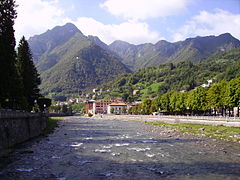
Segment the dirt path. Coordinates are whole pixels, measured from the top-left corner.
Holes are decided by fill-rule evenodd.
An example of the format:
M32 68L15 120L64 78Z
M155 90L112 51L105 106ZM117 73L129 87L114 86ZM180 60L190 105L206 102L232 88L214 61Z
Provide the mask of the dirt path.
M237 143L233 143L215 140L200 136L194 136L186 134L180 134L172 130L163 129L138 122L74 117L69 117L65 120L60 122L55 132L47 137L35 139L33 142L25 143L23 147L17 149L8 159L11 163L0 169L0 179L8 180L12 179L21 180L37 180L41 179L52 180L67 180L108 179L174 179L178 180L181 179L234 179L232 180L240 179L240 145Z

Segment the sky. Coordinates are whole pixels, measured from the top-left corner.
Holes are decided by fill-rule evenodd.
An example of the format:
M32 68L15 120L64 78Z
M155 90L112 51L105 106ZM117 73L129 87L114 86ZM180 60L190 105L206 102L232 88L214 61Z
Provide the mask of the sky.
M116 40L122 40L134 44L151 43L155 43L162 39L171 42L180 41L190 37L214 35L219 35L227 32L232 34L235 38L240 39L240 0L16 0L18 17L15 21L15 35L17 43L24 34L27 39L32 36L41 34L58 25L63 25L69 22L75 24L82 33L86 35L91 35L98 36L104 43L109 44Z

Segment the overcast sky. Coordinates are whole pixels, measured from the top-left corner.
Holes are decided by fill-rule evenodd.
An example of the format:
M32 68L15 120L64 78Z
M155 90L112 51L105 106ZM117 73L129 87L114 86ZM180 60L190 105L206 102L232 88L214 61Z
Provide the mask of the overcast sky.
M18 16L15 22L15 31L16 40L19 41L20 37L24 35L27 39L34 35L40 34L58 25L63 25L68 22L72 22L86 35L93 35L97 36L104 42L108 44L116 40L123 40L135 44L146 43L148 42L155 43L160 40L166 40L172 42L183 40L189 37L212 35L217 35L228 32L232 34L236 38L240 39L240 0L16 0Z

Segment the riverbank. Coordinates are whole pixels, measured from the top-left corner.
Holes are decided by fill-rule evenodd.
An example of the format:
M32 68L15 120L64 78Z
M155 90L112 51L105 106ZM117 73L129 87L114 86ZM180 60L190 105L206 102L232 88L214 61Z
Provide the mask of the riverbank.
M189 133L195 135L208 136L208 137L220 139L227 140L240 143L240 120L238 119L231 118L231 119L218 118L210 117L195 117L173 116L147 116L139 115L141 116L135 115L103 115L99 117L101 117L105 119L116 120L132 121L136 121L152 125L163 128L165 128L177 131L181 133Z
M98 115L94 116L97 118L101 117L106 119L121 120L125 120L136 121L145 122L145 121L149 122L153 121L154 122L161 122L175 124L184 123L199 124L208 125L221 126L236 127L240 127L240 118L228 117L224 117L204 116L167 116L155 115L157 116L149 115Z

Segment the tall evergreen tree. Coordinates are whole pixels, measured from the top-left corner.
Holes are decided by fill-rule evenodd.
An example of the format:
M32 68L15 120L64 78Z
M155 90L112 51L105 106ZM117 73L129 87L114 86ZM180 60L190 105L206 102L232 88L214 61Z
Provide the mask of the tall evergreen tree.
M5 108L23 108L23 99L21 87L21 82L19 78L19 75L16 69L16 58L15 45L14 28L13 30L14 20L17 16L16 9L15 0L0 0L0 107Z
M20 76L21 76L24 90L24 97L26 98L27 102L27 110L29 110L30 111L34 105L34 101L38 99L40 95L38 85L40 85L40 78L35 66L33 62L31 52L27 41L26 41L24 35L21 39L17 50L18 50L17 59L17 66Z

